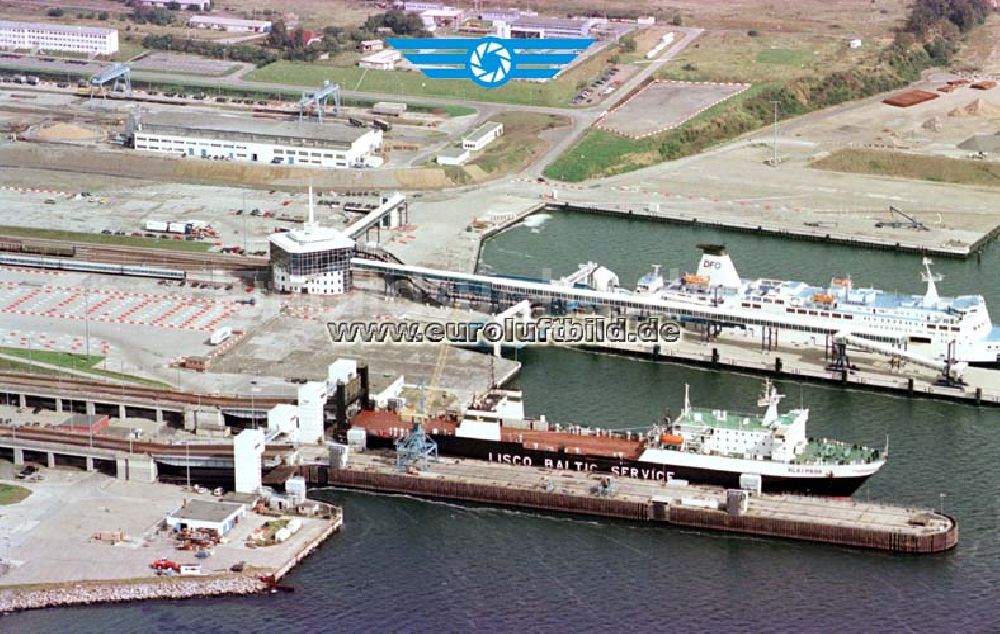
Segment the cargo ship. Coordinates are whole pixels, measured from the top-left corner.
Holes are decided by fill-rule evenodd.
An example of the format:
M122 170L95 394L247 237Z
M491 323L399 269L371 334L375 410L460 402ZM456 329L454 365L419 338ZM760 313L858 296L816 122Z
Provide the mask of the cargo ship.
M687 387L682 411L675 419L665 416L661 423L643 431L612 430L579 426L550 425L543 416L538 419L526 419L520 391L492 390L472 402L461 417L420 419L423 432L436 442L439 455L478 459L505 464L610 474L615 477L665 481L676 480L734 488L758 488L764 492L849 497L885 464L888 450L863 447L834 440L806 438L807 409L793 409L781 414L777 407L783 397L767 379L757 404L763 413L740 413L691 407ZM411 432L412 424L391 410L365 410L350 422L353 429L364 429L367 448L392 448Z

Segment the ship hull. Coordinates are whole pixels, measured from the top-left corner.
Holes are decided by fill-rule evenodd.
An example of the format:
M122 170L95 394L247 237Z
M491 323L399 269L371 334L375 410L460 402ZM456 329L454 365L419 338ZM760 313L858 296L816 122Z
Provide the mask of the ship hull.
M670 479L686 480L694 484L704 484L730 488L739 488L742 471L731 471L676 465L670 465L638 460L526 448L521 443L462 438L451 435L429 434L436 442L440 456L470 458L501 464L571 471L585 471L612 475L614 477L664 481ZM860 475L831 477L824 475L761 475L762 490L766 492L835 497L849 497L861 487L873 473ZM393 438L368 434L367 441L370 448L393 448Z

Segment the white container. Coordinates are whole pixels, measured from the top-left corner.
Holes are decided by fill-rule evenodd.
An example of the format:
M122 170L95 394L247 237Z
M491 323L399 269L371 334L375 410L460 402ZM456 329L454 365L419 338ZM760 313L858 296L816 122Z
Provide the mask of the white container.
M147 231L165 232L168 231L169 223L165 221L155 220L147 221L145 226Z

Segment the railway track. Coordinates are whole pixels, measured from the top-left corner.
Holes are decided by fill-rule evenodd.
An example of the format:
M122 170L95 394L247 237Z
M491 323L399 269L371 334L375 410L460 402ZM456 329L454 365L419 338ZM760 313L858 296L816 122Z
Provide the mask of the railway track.
M161 404L180 405L184 406L199 405L233 409L268 409L278 404L291 402L295 398L291 395L286 397L259 395L233 396L187 392L131 385L111 384L94 380L71 378L56 378L37 375L14 373L0 373L0 390L15 390L19 388L39 388L54 392L80 394L91 400L100 400L105 399L117 401L127 398Z
M191 444L150 441L129 440L100 434L91 435L86 433L24 427L20 425L16 428L4 426L0 428L0 438L23 441L32 441L116 451L178 457L189 456L201 458L218 456L233 457L233 444ZM282 444L268 446L265 454L275 455L294 448L290 445Z
M266 257L246 256L201 252L197 253L178 251L165 248L107 245L76 241L39 238L25 238L14 236L0 235L0 243L11 245L20 245L29 244L52 249L51 255L58 256L71 248L75 259L114 264L126 264L156 267L175 268L190 272L199 271L214 271L218 270L234 272L259 270L268 266L269 261Z

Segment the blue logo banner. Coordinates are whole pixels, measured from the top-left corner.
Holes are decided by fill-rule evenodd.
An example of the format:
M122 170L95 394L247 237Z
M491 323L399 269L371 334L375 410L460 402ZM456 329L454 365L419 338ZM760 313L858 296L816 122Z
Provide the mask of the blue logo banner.
M394 38L385 40L394 48L401 51L404 57L430 78L451 78L468 79L485 88L498 88L512 79L550 79L595 41L589 38L575 39L518 39L488 37L479 39L465 38L432 38L416 39Z

